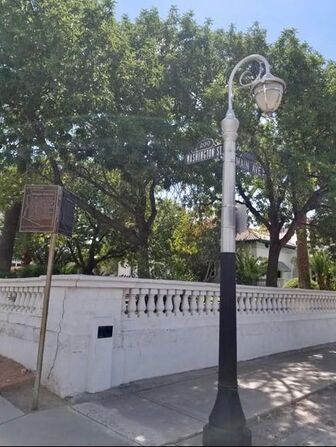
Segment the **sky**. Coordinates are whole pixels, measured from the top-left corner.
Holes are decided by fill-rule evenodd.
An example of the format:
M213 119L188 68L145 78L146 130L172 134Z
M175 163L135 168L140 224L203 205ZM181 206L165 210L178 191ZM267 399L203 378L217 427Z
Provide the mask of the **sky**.
M336 0L233 0L117 0L116 12L119 18L126 13L132 20L136 17L141 9L148 9L155 7L159 10L161 17L165 17L171 5L175 5L181 12L194 11L196 20L202 24L206 18L212 19L214 28L226 28L232 23L241 31L246 31L256 20L268 31L268 41L272 42L277 39L283 29L288 27L296 29L301 40L305 41L327 59L336 60Z

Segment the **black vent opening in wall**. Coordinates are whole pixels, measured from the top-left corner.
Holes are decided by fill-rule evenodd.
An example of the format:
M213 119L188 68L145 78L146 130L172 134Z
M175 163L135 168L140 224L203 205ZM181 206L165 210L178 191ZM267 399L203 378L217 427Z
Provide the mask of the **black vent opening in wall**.
M113 326L99 326L98 329L98 339L107 338L112 338L113 334Z

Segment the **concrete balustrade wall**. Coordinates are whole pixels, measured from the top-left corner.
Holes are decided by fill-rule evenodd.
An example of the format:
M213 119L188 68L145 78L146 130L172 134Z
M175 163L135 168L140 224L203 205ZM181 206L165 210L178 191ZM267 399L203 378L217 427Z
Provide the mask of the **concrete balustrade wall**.
M52 286L43 375L43 383L62 397L84 392L96 392L136 380L213 366L217 365L218 351L219 287L213 284L171 281L75 276L55 276ZM336 341L336 294L332 292L292 289L276 289L261 287L237 286L238 339L238 360L246 360L272 354ZM20 362L29 369L35 369L43 298L44 278L15 280L0 280L0 354Z

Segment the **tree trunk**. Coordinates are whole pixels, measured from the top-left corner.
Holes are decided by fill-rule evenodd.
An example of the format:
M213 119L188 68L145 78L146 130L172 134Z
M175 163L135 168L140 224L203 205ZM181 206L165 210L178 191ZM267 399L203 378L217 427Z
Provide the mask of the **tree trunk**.
M86 264L84 269L83 270L83 274L88 275L93 275L93 270L95 269L96 265L96 261L94 257L93 255L93 257L89 257L89 258Z
M148 245L147 243L139 247L137 254L137 258L138 276L140 278L150 278L149 254L148 248Z
M278 279L278 264L281 247L280 241L271 239L270 243L268 260L268 264L266 282L266 286L269 287L277 287Z
M298 278L299 288L307 289L311 289L311 283L309 263L309 259L307 239L307 233L306 226L303 226L297 230L297 256Z
M14 247L16 231L18 226L21 208L21 203L17 202L12 205L5 213L4 218L4 223L2 233L0 237L0 272L9 273L11 269Z

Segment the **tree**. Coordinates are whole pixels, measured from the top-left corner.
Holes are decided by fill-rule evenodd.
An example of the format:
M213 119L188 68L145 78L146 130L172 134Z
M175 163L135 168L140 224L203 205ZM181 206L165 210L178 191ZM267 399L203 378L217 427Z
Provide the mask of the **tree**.
M335 180L333 172L325 169L327 165L331 166L335 164L335 154L331 149L335 143L330 114L335 108L330 102L329 82L323 58L312 50L305 44L300 43L292 29L283 32L280 38L269 50L269 58L274 66L274 71L286 80L288 88L283 104L277 115L267 120L263 118L256 123L256 132L252 133L244 146L247 150L252 147L266 173L265 179L252 179L243 175L238 179L238 190L255 219L266 226L270 234L270 246L267 276L267 286L276 286L277 278L277 267L280 251L295 233L296 229L301 227L307 213L322 206L328 192L333 189Z
M307 223L306 216L303 220L301 226L298 222L298 227L296 231L297 239L297 258L298 276L299 288L307 289L311 289L310 267L309 262L308 239L307 232Z
M170 199L159 201L157 218L154 224L149 246L150 262L152 277L157 278L186 280L205 281L209 265L217 260L219 252L217 228L213 220L200 218L194 211L186 209L179 204Z
M46 181L61 184L61 178L57 162L71 132L73 132L79 117L97 107L101 111L112 101L104 70L108 69L102 50L111 40L113 28L112 1L84 0L67 0L63 2L55 2L51 0L19 1L1 0L0 16L2 25L0 31L0 116L1 120L0 165L2 169L12 168L21 175L21 179L27 180L27 173L33 174L34 178L39 180L47 162L50 166L52 175ZM5 221L4 236L0 250L0 256L7 257L6 264L7 268L13 248L15 230L17 225L19 203L15 202L12 209L5 210L9 217ZM106 30L107 23L112 25Z
M16 233L21 209L22 178L15 167L12 166L8 167L3 167L0 179L0 216L3 215L1 226L2 229L0 237L0 273L9 273L11 269L15 238Z

